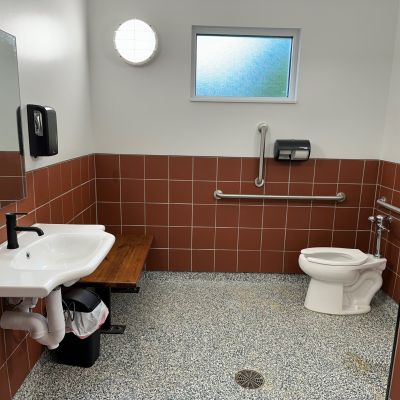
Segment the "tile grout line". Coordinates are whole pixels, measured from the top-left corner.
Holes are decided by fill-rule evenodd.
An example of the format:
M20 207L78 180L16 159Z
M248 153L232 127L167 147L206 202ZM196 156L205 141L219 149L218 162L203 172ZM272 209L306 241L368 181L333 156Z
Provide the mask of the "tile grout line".
M193 253L193 249L194 228L194 158L192 155L191 160L191 204L190 202L191 208L191 247ZM214 254L214 270L215 268L215 252ZM191 263L193 266L193 255L192 253L192 258ZM215 239L215 232L214 234L214 241Z
M393 296L395 294L395 290L399 279L399 275L400 257L400 250L397 258L395 276L395 283ZM397 177L400 171L399 165L400 164L396 163L395 172L394 183L394 187L395 187L397 179ZM391 245L396 247L398 249L400 248L393 243L389 241L389 235L388 238L387 243L391 243Z
M120 221L120 234L122 234L122 206L121 187L121 157L122 156L118 155L118 173L119 191L119 203Z
M233 252L237 250L230 248L218 248L217 250ZM189 248L187 247L175 247L172 249L177 250L189 250ZM206 251L212 251L215 249L211 248L200 248L195 250ZM279 250L274 249L265 251L270 252L282 253L283 251L284 250ZM244 249L240 251L247 252L254 252L258 250L250 249ZM151 249L164 250L169 248L163 247L155 247ZM298 251L294 250L289 250L288 252L294 253L298 253ZM196 271L199 272L201 271Z
M81 158L79 158L79 182L82 182L82 165ZM83 208L83 199L82 186L79 187L80 193L80 198L81 208ZM78 186L74 189L77 190L78 190ZM78 205L79 207L79 204Z
M9 389L10 399L12 398L11 394L12 394L10 378L9 368L8 366L8 362L6 361L5 363L7 375L8 387Z
M63 223L65 221L64 210L64 203L62 199L60 199L61 205L61 215ZM61 187L62 187L61 170L61 165L60 167L60 175ZM51 201L50 203L50 210L51 208ZM53 201L56 199L51 200Z
M32 192L33 198L33 205L34 209L31 211L35 212L35 219L36 217L36 209L38 208L36 202L36 196L35 192L36 192L35 178L35 174L33 172L32 174L32 186L33 194ZM18 220L18 217L17 218Z
M331 244L330 248L331 247L333 247L334 241L334 237L336 218L337 204L335 201L334 208L334 214L332 231ZM338 171L336 181L336 193L338 193L339 188L339 184L341 168L341 160L339 160Z
M94 190L95 206L96 224L98 224L98 210L97 191L97 174L96 161L96 157L97 156L93 155L92 166L94 175L93 180L94 178ZM90 164L89 165L89 182L91 182L90 175ZM89 164L90 162L90 160L89 158Z
M240 227L241 207L241 201L239 198L238 203L238 213L237 228L236 247L236 272L239 272L239 251L240 231ZM242 183L241 179L242 169L242 159L239 160L241 160L240 169L239 191L241 194L242 190Z
M214 271L216 268L216 250L217 232L217 212L218 202L215 202L214 207L213 205L214 211L214 251ZM218 165L218 158L217 160L217 167ZM193 199L193 204L194 202L194 197ZM194 182L193 185L194 187ZM193 177L194 179L194 176ZM236 267L237 269L237 266Z
M358 209L357 222L356 228L355 241L354 248L357 248L359 227L360 222L361 206L362 197L363 189L363 183L361 186L360 196L359 194L359 201L358 205L359 205ZM366 162L364 159L363 168L363 169L361 181L362 183L364 182L365 170L366 166Z
M85 212L90 210L90 208L95 204L93 203L90 205L82 211L73 217L67 222L65 223L68 224L74 224L73 221L78 217L81 215L83 215ZM109 225L112 226L120 226L118 225Z
M397 282L400 278L398 272L399 272L400 260L400 251L397 258L397 262L395 274L396 277L395 282L395 289L396 287Z
M217 232L217 214L219 203L215 199L214 204L214 253L214 271L216 267L216 252ZM216 174L215 179L216 177L216 182L215 191L218 187L218 180L217 182L218 176L219 159L217 156L216 161ZM236 256L236 270L237 268L237 254ZM194 196L193 198L193 204L194 202ZM194 174L193 177L194 179ZM194 182L193 185L194 187Z
M380 177L381 161L379 160L378 164L376 182L375 187L375 191L373 209L373 214L375 215L377 211L376 201L380 191L380 182L381 178ZM370 229L369 251L371 254L374 250L374 246L373 242L374 234L373 224L371 224Z
M310 247L311 226L312 214L314 206L314 202L312 200L311 202L311 206L309 219L308 230L308 234L307 247ZM314 193L315 178L316 172L316 163L314 160L313 173L313 177L312 182L311 193Z
M168 257L167 255L168 263L168 271L170 271L171 256L170 253L170 219L169 204L167 204L167 225L168 245ZM168 155L167 162L167 170L168 190L168 201L169 199L169 175L170 177L169 170L169 157ZM145 174L145 179L147 180L146 176ZM190 272L191 270L191 264L190 266Z
M36 217L36 210L40 207L37 207L36 202L36 194L35 183L36 179L35 178L35 174L33 174L33 195L34 209L30 212L33 212L35 215L35 219ZM17 220L19 219L17 215Z
M211 183L215 183L217 180L203 179L192 179L196 182ZM361 186L363 184L359 182L344 182L340 184L345 186L350 185L357 185ZM144 179L140 178L136 178L124 177L123 180L134 181L140 181ZM164 181L168 179L162 178L146 178L146 180L151 181ZM238 183L238 180L219 180L220 183ZM315 182L316 184L321 185L335 185L335 182ZM293 184L301 184L306 185L312 183L309 181L294 181ZM171 179L172 181L181 182L191 182L191 179L179 179ZM269 183L278 184L285 184L289 181L272 181ZM111 181L116 178L110 178L102 177L98 180ZM242 180L243 184L244 183L254 184L254 181L250 180ZM375 183L366 183L365 185L373 186Z
M49 205L50 221L52 221L52 214L50 202L50 179L49 168L47 168L47 180L48 184L49 198ZM35 210L35 217L37 223L37 213ZM61 174L61 167L60 169L60 176Z
M192 196L191 213L191 217L190 236L190 271L193 271L193 183L192 185ZM170 167L170 160L171 156L168 156L168 201L170 201L169 183L171 179L170 178L171 174ZM168 211L170 207L170 204L175 204L173 203L169 203L168 207ZM192 167L192 179L193 177L193 165Z
M3 365L6 363L8 364L8 362L12 357L18 349L26 339L29 335L29 334L30 333L26 332L24 337L22 339L10 354L6 359L5 363Z
M387 233L386 238L383 238L383 245L381 251L384 257L387 253L387 249L389 241L388 240L388 235ZM394 178L392 188L388 188L390 191L391 189L391 197L389 202L392 203L393 201L393 192L395 183L395 179ZM396 273L395 276L395 280L392 292L390 296L393 298L394 294L395 285L396 281ZM381 180L382 182L383 175L383 171L385 163L385 161L383 161L382 168ZM397 166L395 168L395 173L396 175L396 170ZM389 210L389 215L391 215L391 213ZM382 184L381 187L383 187Z
M262 264L263 256L262 258L263 250L263 242L264 222L264 210L265 204L264 206L265 201L263 200L262 199L261 208L261 232L260 236L259 255L259 271L257 271L261 273L262 269ZM265 193L265 180L264 183L263 193ZM242 175L242 170L241 172L241 177ZM242 164L243 166L243 162L242 160Z
M193 228L214 228L214 225L194 225ZM276 231L283 230L286 228L278 227L280 228L272 227L264 228L262 229L266 230L274 230ZM257 231L262 230L258 227L243 227L243 229ZM191 228L186 225L171 225L171 228ZM320 228L312 228L311 231L330 231L330 229ZM235 229L235 226L220 226L217 228L226 229ZM143 224L126 224L125 226L139 227L143 227ZM290 228L290 230L297 231L308 231L304 228ZM337 231L344 232L354 232L354 229L341 229ZM165 225L150 225L156 227L168 227ZM365 232L369 232L369 229L363 229L359 231ZM90 207L94 205L92 202L92 205L87 207L84 211L87 211ZM120 225L110 224L108 226L118 226ZM292 249L288 251L293 251ZM394 244L393 242L390 243Z
M214 238L213 243L214 247L213 251L214 255L214 267L213 271L215 272L216 268L217 253L216 249L217 241L217 211L218 203L214 202L213 206L214 212L214 226L210 228L214 228ZM193 168L192 169L192 190L194 190L194 161L195 157L192 157ZM194 192L192 192L192 209L194 210L195 203L194 200ZM193 223L192 229L196 228L195 227L194 223L194 219L192 219L192 225ZM216 161L217 165L217 171L218 169L218 157ZM216 188L218 187L216 182Z
M31 371L31 369L32 369L34 365L31 365L30 354L28 346L28 341L27 339L29 335L27 335L24 341L25 341L26 345L26 350L27 354L28 362L29 371Z
M267 199L267 201L277 201L273 204L267 204L263 205L262 203L258 204L243 204L247 207L253 207L255 208L264 206L268 208L269 207L275 207L281 205L279 204L284 204L283 201L289 201L287 200L271 200ZM315 205L313 206L309 205L293 204L289 206L292 208L310 208L314 207L319 208L332 208L332 205ZM170 203L163 201L165 202L149 202L146 204L161 204L188 205L193 204L190 202L176 202ZM209 206L216 205L216 203L192 203L195 205L204 206ZM126 201L122 203L135 204L143 204L143 201ZM118 201L99 201L100 204L104 203L109 204L118 204ZM342 208L351 209L357 209L360 207L354 206L343 206ZM235 206L235 204L229 203L225 203L220 206ZM37 208L40 208L48 204L47 202L46 204L42 205ZM360 208L370 208L372 207L364 206ZM217 201L223 201L222 199Z
M282 269L282 273L285 273L285 269L286 259L285 255L288 250L286 249L287 241L287 236L288 226L287 228L288 220L289 204L288 200L285 201L286 207L285 222L284 229L285 233L284 234L283 253L283 260ZM289 193L290 187L290 165L289 168L289 176L287 184L287 193Z
M146 160L145 155L142 155L142 164L143 172L142 179L137 179L138 181L142 180L143 200L144 223L144 231L146 235L148 231L147 220L147 210L146 193L146 189L145 183L146 177ZM147 259L144 268L146 272L148 269L148 261ZM122 170L121 172L121 189L122 187L122 179L127 180L129 179L126 177L122 178ZM129 226L127 225L123 225L122 216L121 214L121 233L122 231L122 226ZM122 193L121 195L121 208L122 206ZM120 154L121 157L125 154Z
M288 195L290 194L291 184L292 184L291 180L292 162L293 161L289 161L289 168L288 187ZM288 199L288 204L287 215L289 215L289 205L292 209L294 207L292 206L291 206L289 201ZM310 206L309 204L310 212L310 219L311 217L312 201L310 201ZM308 229L307 236L307 248L308 246L309 235L309 231ZM284 256L284 267L285 265L285 254ZM310 220L309 218L309 222L310 224ZM288 222L287 220L286 225ZM291 227L290 229L292 229Z
M147 220L147 204L146 200L145 179L146 176L145 173L145 156L143 156L143 166L142 164L143 170L143 202L144 222L144 231L147 236L148 231ZM147 272L147 259L144 267ZM121 188L122 186L122 171L121 173ZM122 205L122 194L121 196L121 207ZM122 216L121 214L121 224L122 224ZM169 192L168 194L168 201L169 199ZM168 228L167 230L167 236L168 234ZM127 226L128 225L121 225L123 226ZM169 185L168 183L168 187L169 189Z
M2 338L4 351L6 354L6 345L5 334L5 330L2 329L0 332L2 334ZM3 301L5 301L5 299L0 299L0 307L1 315L2 315L4 311L3 306ZM5 357L5 359L1 367L0 368L2 368L7 362L8 357Z
M6 359L2 362L4 363L0 365L0 370L6 365L7 361L7 359Z

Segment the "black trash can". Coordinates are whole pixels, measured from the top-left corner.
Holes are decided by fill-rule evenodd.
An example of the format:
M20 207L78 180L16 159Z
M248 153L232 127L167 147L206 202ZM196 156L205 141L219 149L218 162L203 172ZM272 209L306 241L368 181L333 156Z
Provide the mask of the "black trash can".
M96 330L92 335L84 339L79 338L73 333L67 333L57 349L55 350L56 358L59 363L64 364L83 367L87 368L92 366L100 355L100 330ZM91 312L101 303L101 298L94 292L88 289L82 288L72 288L63 292L63 306L65 310L68 309L72 312L74 311L81 312Z

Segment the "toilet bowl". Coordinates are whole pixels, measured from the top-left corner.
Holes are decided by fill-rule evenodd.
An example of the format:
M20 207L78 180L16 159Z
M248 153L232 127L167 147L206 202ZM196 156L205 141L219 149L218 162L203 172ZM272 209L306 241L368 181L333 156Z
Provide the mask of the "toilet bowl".
M386 266L386 259L367 254L357 249L315 247L303 249L299 257L299 266L311 279L304 304L307 309L317 312L342 315L351 314L360 314L370 312L370 303L373 297L382 285L382 272Z

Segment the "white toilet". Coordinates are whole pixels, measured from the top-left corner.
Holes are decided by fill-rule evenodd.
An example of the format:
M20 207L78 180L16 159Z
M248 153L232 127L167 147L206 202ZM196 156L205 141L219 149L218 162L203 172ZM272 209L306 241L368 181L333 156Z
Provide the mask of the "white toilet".
M305 307L310 310L323 313L345 315L366 313L370 311L370 303L373 297L382 285L382 272L386 266L386 259L367 254L357 249L317 247L303 249L299 257L299 266L311 279L305 301Z

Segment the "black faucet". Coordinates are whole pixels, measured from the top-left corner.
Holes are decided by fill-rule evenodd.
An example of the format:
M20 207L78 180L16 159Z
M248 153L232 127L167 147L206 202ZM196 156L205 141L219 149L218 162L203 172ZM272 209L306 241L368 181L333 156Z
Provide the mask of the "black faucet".
M16 219L17 215L27 215L27 213L15 212L17 213L7 213L6 216L7 241L7 249L15 249L19 247L17 236L17 232L24 231L29 231L36 232L40 236L44 235L43 230L37 227L22 227L16 225Z

